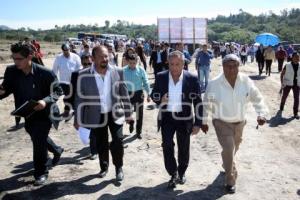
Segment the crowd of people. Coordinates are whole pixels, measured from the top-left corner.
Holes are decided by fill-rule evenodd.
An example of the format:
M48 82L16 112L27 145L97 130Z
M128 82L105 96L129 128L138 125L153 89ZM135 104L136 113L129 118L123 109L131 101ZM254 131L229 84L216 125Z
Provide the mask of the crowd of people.
M10 46L14 65L8 66L5 72L3 81L0 87L0 100L13 93L16 109L29 100L36 100L33 114L25 119L25 129L30 135L33 145L33 153L35 185L42 185L46 183L48 176L48 151L53 153L52 166L57 165L63 152L64 148L55 144L48 135L52 124L58 124L57 116L67 121L74 117L74 129L85 128L90 129L90 141L91 159L99 159L100 171L99 175L102 179L108 173L109 165L109 150L112 156L112 162L115 166L116 180L120 182L124 179L123 166L124 149L123 142L123 126L124 122L135 128L136 138L142 139L143 128L144 100L153 101L159 110L157 125L162 135L162 145L165 167L171 178L168 183L168 188L175 188L177 184L185 184L186 180L185 173L189 164L190 135L196 134L201 130L205 133L209 130L207 117L211 112L213 125L222 149L221 155L225 172L225 188L227 192L234 194L237 176L237 170L234 157L242 140L243 129L246 123L246 105L251 101L257 114L257 125L262 125L267 121L268 109L264 102L263 97L254 83L248 76L238 71L241 65L245 65L249 56L252 63L256 57L260 76L266 63L266 75L270 76L272 63L276 58L278 62L278 70L281 74L281 82L283 93L279 109L283 111L286 99L291 89L294 93L294 104L293 111L294 117L298 119L300 78L299 61L299 53L292 51L286 51L280 46L276 52L271 46L266 48L262 46L229 44L213 47L211 51L208 44L204 44L191 55L183 43L179 42L171 45L166 42L143 42L133 41L125 47L120 64L118 61L119 47L111 43L98 44L97 42L90 43L84 40L78 51L73 43L67 42L61 45L61 53L57 55L50 70L42 66L44 62L38 62L35 58L42 59L39 42L25 40ZM222 57L223 73L211 80L209 76L211 69L211 60L218 56ZM56 116L57 111L56 100L64 94L64 111ZM153 70L155 80L152 90L149 82L148 75L150 70ZM194 60L198 77L190 72L189 64ZM174 154L174 136L176 132L178 155L177 162ZM109 143L108 128L112 139ZM283 62L287 59L287 63L283 68ZM136 111L136 117L132 116Z
M278 61L278 72L282 71L284 60L290 63L293 52L296 52L291 44L286 49L281 45L274 47L270 46L264 47L263 45L255 44L248 45L248 44L241 45L236 43L224 43L226 44L220 43L222 44L213 45L213 52L216 58L220 55L223 57L228 54L234 54L240 57L241 61L244 66L250 56L250 61L252 64L255 60L258 64L258 69L259 75L261 75L265 65L266 67L266 75L270 76L271 72L271 67L273 62Z

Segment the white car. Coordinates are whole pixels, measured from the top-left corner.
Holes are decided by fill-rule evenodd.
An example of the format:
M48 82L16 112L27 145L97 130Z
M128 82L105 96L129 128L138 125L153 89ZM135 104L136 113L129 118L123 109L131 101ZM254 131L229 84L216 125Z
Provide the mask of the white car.
M67 41L77 46L81 45L82 43L82 41L76 38L68 38Z
M114 41L110 39L106 39L105 42L105 43L113 46L114 48Z

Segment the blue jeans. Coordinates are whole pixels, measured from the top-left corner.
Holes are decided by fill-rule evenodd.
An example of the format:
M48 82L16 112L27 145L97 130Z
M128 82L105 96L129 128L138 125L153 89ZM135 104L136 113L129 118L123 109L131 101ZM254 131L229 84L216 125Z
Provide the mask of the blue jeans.
M201 66L199 67L198 68L198 76L201 86L201 87L202 92L205 88L206 89L208 83L210 70L210 66Z

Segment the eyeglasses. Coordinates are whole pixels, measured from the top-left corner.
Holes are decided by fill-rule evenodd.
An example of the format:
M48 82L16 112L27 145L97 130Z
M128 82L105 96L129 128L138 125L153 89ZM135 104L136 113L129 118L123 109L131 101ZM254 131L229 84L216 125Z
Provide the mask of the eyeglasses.
M92 65L92 63L82 63L83 66L88 66Z
M21 57L19 57L19 58L11 56L11 58L15 61L21 61L25 59L27 58Z

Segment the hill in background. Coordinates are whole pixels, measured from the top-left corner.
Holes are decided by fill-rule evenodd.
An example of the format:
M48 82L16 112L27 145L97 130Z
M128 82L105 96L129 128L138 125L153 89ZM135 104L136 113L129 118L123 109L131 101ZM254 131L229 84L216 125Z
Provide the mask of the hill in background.
M263 32L269 32L278 35L282 41L288 41L296 43L300 43L300 8L288 10L282 10L279 16L271 11L266 14L262 14L255 16L240 9L239 14L232 14L229 16L225 16L219 15L215 18L208 20L208 37L209 41L223 41L221 42L234 41L240 43L253 43L256 35ZM131 38L144 37L142 38L157 40L157 25L143 25L131 24L125 21L119 20L115 23L111 25L109 20L105 21L105 26L100 27L98 24L90 25L82 25L84 24L74 25L69 24L61 27L56 25L55 28L48 30L35 30L25 27L15 30L10 29L6 26L0 26L5 28L0 28L0 39L17 40L22 39L25 37L32 37L41 40L52 42L62 41L69 37L77 37L77 33L81 31L86 32L107 33L124 34Z

